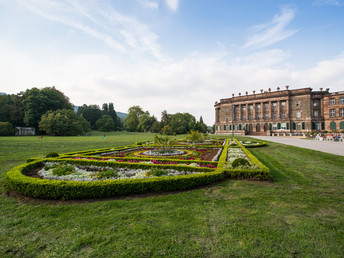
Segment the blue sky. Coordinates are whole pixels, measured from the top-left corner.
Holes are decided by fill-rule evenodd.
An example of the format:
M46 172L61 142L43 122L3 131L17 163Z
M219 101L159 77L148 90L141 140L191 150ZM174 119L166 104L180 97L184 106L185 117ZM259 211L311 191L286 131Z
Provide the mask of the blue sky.
M201 116L208 125L214 124L214 102L241 93L271 89L288 85L292 89L310 87L314 89L328 88L332 91L344 91L344 0L295 0L291 1L263 0L105 0L0 0L0 92L15 93L34 87L55 86L69 97L72 103L76 105L113 102L117 111L126 112L130 106L139 105L159 118L161 111L166 110L170 113L189 112L197 118Z

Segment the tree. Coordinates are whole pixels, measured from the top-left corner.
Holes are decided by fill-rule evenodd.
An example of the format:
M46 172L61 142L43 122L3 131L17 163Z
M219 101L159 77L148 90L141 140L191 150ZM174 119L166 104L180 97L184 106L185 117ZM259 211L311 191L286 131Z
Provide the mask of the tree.
M69 98L65 96L62 92L58 90L54 87L47 87L42 89L34 88L27 90L23 95L22 99L22 103L24 111L24 123L28 126L37 127L42 115L49 111L55 111L61 109L72 109L73 107L69 100Z
M0 122L0 136L3 136L14 135L16 131L16 129L11 123L7 122Z
M96 122L101 118L103 114L102 111L98 105L90 105L88 106L85 104L79 108L77 114L87 120L90 124L92 129L95 130L97 129Z
M60 109L62 110L49 111L43 115L41 120L39 123L39 129L45 132L50 135L63 136L73 136L85 134L89 130L90 126L86 120L81 117L77 116L73 110L68 109Z
M169 125L165 125L162 129L162 133L165 135L172 135L173 133L172 129Z
M103 115L96 123L97 129L100 131L105 132L114 131L116 129L116 125L112 117L108 115Z
M170 116L170 122L169 124L173 132L174 133L181 134L185 134L191 130L194 130L196 124L196 120L195 117L188 113L177 113Z
M139 123L138 127L139 131L147 132L151 131L151 129L154 123L155 122L157 121L155 117L154 116L150 116L148 112L145 113L140 115L139 119Z
M151 129L152 132L155 133L160 133L162 129L161 127L161 123L157 121L155 121L152 126Z
M145 113L140 106L133 106L128 109L128 115L124 120L124 128L127 130L132 132L140 130L139 129L138 127L139 123L139 116Z
M171 115L167 113L167 111L165 110L161 112L161 121L162 127L169 124L170 123Z

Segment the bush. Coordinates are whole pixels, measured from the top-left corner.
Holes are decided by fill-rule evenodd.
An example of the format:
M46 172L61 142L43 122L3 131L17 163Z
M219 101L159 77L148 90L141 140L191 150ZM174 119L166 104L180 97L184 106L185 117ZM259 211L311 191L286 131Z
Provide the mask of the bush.
M47 154L46 157L46 158L50 158L59 157L59 154L55 152L51 152Z
M16 129L11 123L7 122L0 122L0 136L7 136L14 135L16 131Z
M108 178L106 179L111 178L117 178L118 176L118 174L116 170L115 169L111 169L109 170L105 170L98 172L97 177L97 178L101 179Z
M61 176L71 174L75 172L75 168L73 166L64 164L62 164L53 169L53 175Z
M239 166L244 166L249 165L248 159L247 161L245 158L239 158L235 159L232 163L232 167L235 168Z

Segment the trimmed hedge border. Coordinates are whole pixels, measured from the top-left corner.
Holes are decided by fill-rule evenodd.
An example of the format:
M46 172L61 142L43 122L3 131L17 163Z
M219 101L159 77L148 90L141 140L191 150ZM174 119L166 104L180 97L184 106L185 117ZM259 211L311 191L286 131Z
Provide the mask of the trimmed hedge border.
M239 141L235 139L238 145L244 152L252 164L258 164L259 170L231 169L225 169L225 165L227 161L227 152L229 147L227 139L224 145L218 162L204 162L204 164L217 164L217 169L190 166L181 164L180 165L168 164L150 164L96 160L72 159L77 155L87 157L86 153L90 153L120 149L126 149L138 147L137 145L132 145L124 147L100 149L93 151L86 151L63 154L56 158L43 158L45 159L34 158L28 159L28 163L16 167L6 173L6 185L15 191L27 196L44 199L60 199L64 200L75 199L105 198L110 197L155 192L185 190L205 185L227 178L266 180L270 180L270 170L264 165L242 145ZM136 168L149 169L156 167L164 169L170 169L199 172L202 172L198 174L181 175L168 177L160 177L137 179L127 179L95 181L71 181L42 179L30 177L24 174L40 166L46 161L55 162L59 162L66 161L71 164L82 165L90 165L116 167ZM192 163L200 161L186 160L182 161ZM134 159L139 160L139 158Z
M169 177L162 177L138 179L130 179L110 180L86 182L42 179L29 177L24 175L27 172L42 165L42 161L36 161L34 162L25 164L14 168L6 174L6 180L7 184L10 188L27 196L44 199L63 199L61 200L78 199L103 198L125 195L167 191L185 190L199 186L206 185L225 178L223 171L216 172L212 172L190 175L184 175Z

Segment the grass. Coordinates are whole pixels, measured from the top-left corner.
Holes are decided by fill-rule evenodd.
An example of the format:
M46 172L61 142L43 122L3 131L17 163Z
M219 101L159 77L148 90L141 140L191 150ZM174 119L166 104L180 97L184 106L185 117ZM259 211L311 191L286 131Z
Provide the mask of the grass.
M130 196L122 199L93 202L81 202L61 203L27 201L6 196L5 188L1 187L0 204L0 257L23 256L36 256L40 257L55 256L73 257L108 256L188 256L192 257L207 256L215 257L238 256L309 256L344 257L344 157L269 142L267 147L249 149L252 153L271 169L272 182L262 182L239 180L227 180L214 185L189 191L149 196ZM114 133L101 140L102 134L86 137L44 137L40 140L36 137L0 137L0 145L1 185L3 185L4 173L12 167L24 163L27 158L54 151L61 153L85 149L114 146L153 139L154 134L122 133Z

